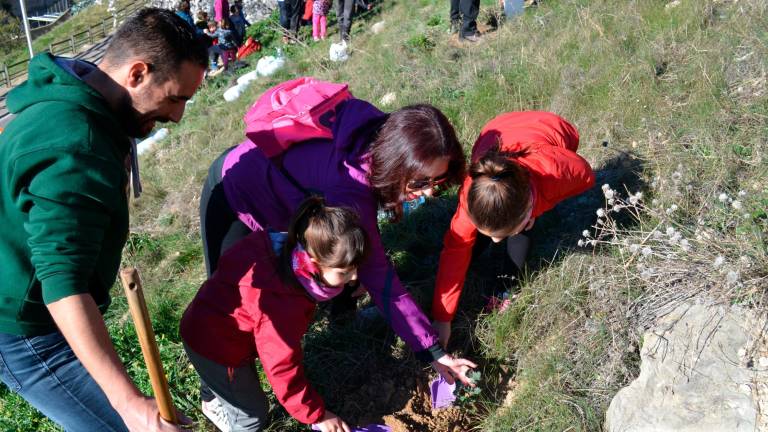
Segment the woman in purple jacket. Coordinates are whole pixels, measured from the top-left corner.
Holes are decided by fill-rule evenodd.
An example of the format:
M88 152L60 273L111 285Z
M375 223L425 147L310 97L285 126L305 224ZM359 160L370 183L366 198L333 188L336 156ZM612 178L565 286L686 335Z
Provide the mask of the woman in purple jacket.
M256 228L286 231L292 214L309 193L321 194L330 206L345 206L356 210L371 242L371 254L358 270L359 278L392 328L413 350L417 358L431 363L451 383L454 377L466 382L465 372L472 363L446 354L439 346L436 333L427 318L401 284L385 253L377 224L378 207L388 210L394 222L402 218L402 202L424 195L431 196L437 185L459 184L464 173L465 161L461 146L449 121L438 109L428 105L409 106L387 115L366 101L352 98L337 107L332 139L313 139L293 145L276 159L270 160L248 139L223 154L212 165L201 198L201 225L208 276L215 270L218 258L224 250Z

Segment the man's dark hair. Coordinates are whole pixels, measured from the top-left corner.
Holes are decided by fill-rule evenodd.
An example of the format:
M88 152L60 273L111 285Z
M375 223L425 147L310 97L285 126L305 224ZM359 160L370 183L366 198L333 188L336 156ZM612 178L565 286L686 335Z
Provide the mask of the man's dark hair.
M116 31L106 52L103 61L112 66L120 66L131 60L138 59L149 64L151 72L155 74L159 82L164 82L181 69L183 62L190 62L203 68L207 67L207 49L203 42L198 36L196 31L172 11L156 8L144 8L126 20Z

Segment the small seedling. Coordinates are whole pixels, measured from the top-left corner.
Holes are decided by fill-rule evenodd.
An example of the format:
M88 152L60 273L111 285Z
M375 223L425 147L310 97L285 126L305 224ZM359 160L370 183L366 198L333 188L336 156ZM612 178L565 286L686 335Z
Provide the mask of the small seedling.
M457 405L465 405L475 400L479 396L482 391L480 387L477 385L481 379L481 372L477 371L472 371L467 376L472 383L475 384L475 387L471 387L462 383L457 381L457 386L455 391L456 401Z

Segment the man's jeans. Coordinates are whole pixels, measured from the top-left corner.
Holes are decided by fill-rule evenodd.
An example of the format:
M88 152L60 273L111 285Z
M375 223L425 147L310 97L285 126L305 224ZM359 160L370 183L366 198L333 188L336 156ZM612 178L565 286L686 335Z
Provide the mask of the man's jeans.
M55 332L44 336L26 337L0 333L0 379L13 391L18 393L32 405L67 431L77 432L98 431L128 431L117 412L113 409L104 393L78 360L61 333Z

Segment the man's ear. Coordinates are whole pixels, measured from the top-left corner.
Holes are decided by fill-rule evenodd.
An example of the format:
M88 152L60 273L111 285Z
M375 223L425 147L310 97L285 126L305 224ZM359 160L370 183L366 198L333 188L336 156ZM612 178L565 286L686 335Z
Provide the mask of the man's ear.
M149 81L150 65L142 61L135 61L129 66L127 78L126 83L126 87L135 89L145 84Z

